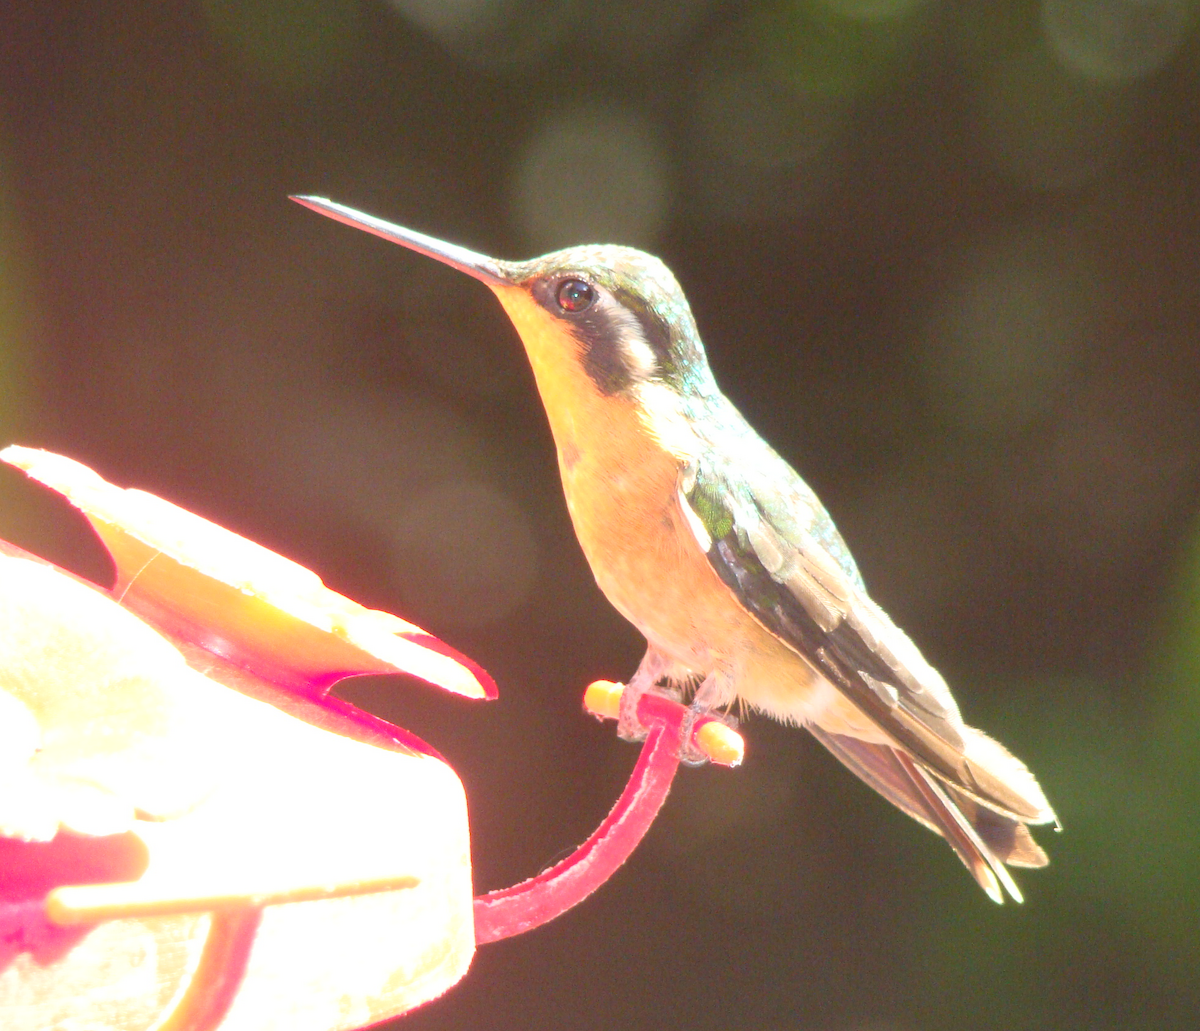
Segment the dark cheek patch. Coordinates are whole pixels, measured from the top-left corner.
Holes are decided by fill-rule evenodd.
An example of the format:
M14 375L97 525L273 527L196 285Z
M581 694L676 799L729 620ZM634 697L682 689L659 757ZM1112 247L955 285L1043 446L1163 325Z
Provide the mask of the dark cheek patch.
M637 379L622 346L622 337L629 334L630 327L621 323L626 313L612 310L612 301L600 300L584 313L565 316L555 302L551 283L543 281L533 284L531 291L535 299L552 314L556 316L579 343L583 368L598 390L606 396L614 396L631 388ZM649 326L656 336L651 338L645 330L653 318L634 310L633 314L641 326L656 356L659 352L661 332L657 326Z
M633 385L633 378L620 345L618 328L602 311L572 320L574 332L583 349L583 365L588 375L602 393L611 396L619 393Z

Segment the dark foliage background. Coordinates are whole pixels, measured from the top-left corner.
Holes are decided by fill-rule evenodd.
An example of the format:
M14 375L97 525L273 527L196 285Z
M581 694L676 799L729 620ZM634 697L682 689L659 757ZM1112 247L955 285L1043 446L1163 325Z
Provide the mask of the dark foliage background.
M335 589L415 619L485 663L502 685L499 703L475 706L396 680L346 684L345 694L427 737L453 761L469 789L479 890L528 877L587 835L615 796L636 754L578 709L589 680L630 674L641 642L599 595L573 540L540 407L515 334L486 290L463 276L287 204L287 192L315 192L502 257L598 240L641 245L665 257L688 290L720 380L761 431L808 476L838 519L876 596L954 683L966 715L1030 761L1064 818L1049 870L1022 876L1028 904L997 909L976 890L946 847L860 786L802 733L752 719L744 769L686 771L645 846L600 895L550 928L484 949L458 989L405 1021L408 1029L484 1027L823 1029L1193 1029L1200 1021L1196 810L1200 800L1200 291L1200 63L1195 6L1182 0L864 0L524 2L515 0L169 0L0 4L0 416L4 439L57 449L197 510L316 568ZM12 471L0 471L0 533L93 577L106 563L78 522Z

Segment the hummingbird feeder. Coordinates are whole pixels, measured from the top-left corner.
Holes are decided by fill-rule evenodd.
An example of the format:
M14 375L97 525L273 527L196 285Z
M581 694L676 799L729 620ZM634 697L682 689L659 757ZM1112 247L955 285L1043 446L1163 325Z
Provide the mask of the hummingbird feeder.
M736 765L742 740L719 720L696 719L678 702L647 693L636 711L649 733L624 793L593 835L565 861L519 885L473 898L467 808L461 782L432 746L329 693L334 683L353 674L405 672L468 698L495 698L495 685L481 668L418 627L329 591L311 571L155 496L110 485L84 465L48 452L10 446L0 457L61 494L85 514L111 554L118 573L112 590L99 587L0 540L0 1023L9 1031L81 1025L99 1031L204 1031L276 1028L317 1031L365 1027L440 996L467 972L476 946L536 928L588 897L621 865L646 832L668 793L679 759L681 734L715 762ZM599 717L617 716L621 686L599 681L587 690L584 707Z

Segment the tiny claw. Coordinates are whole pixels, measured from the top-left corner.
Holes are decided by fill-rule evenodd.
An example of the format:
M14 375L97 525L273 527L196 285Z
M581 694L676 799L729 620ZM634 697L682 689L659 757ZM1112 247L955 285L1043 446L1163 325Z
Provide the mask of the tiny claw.
M703 718L703 714L694 707L689 707L680 725L679 742L679 756L680 762L688 766L695 767L704 765L709 761L709 757L704 751L698 742L696 734L698 720Z
M731 767L740 765L744 757L744 740L737 731L738 720L732 714L709 709L693 702L681 725L680 738L680 761L690 766L699 766L709 761Z
M641 720L638 714L638 706L642 697L646 693L646 688L639 689L636 685L626 685L621 694L619 701L618 726L617 731L620 739L637 742L644 741L648 735L649 729Z

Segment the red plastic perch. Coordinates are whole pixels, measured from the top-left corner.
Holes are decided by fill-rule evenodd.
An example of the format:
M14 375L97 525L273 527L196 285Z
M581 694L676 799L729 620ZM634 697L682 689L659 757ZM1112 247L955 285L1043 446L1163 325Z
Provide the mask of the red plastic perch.
M553 919L587 898L623 864L645 835L666 798L680 761L679 741L688 708L663 696L647 693L639 700L638 717L650 729L628 784L612 810L589 839L567 859L525 882L480 896L473 901L477 944L495 941L528 931ZM700 718L693 728L693 740L715 761L734 766L741 760L741 738L719 721Z

